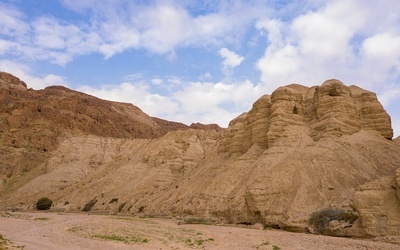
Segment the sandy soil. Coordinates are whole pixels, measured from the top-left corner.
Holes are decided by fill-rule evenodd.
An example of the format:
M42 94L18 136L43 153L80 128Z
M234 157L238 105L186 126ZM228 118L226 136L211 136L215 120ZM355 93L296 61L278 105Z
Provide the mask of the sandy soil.
M102 215L47 213L38 213L2 212L0 218L0 232L4 237L12 242L7 245L8 249L15 249L19 248L28 249L270 249L274 250L283 249L305 249L309 250L332 249L400 249L399 245L368 240L330 237L287 232L278 230L266 230L242 227L194 224L182 224L180 220L170 219L145 219L116 215ZM0 245L0 249L5 248Z

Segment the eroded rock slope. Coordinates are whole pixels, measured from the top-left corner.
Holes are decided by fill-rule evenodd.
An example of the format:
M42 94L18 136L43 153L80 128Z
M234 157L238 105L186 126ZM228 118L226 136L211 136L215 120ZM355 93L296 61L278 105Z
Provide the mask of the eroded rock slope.
M295 84L282 87L256 101L251 110L232 120L227 130L214 126L192 125L196 129L174 130L156 138L105 135L82 132L67 136L54 149L49 151L49 157L35 167L35 171L27 171L21 176L3 177L1 204L5 207L34 209L34 202L43 195L54 199L53 210L72 211L81 211L88 203L92 204L91 211L118 212L132 214L165 214L179 216L199 216L227 222L261 223L290 230L305 231L311 213L324 208L337 208L353 211L361 216L350 229L342 230L335 234L365 236L394 235L398 230L399 207L397 174L400 163L400 145L397 140L392 140L392 130L389 117L373 93L354 86L349 87L336 80L328 80L320 86L310 88ZM161 120L145 118L150 126L142 131L160 131L151 129L166 123ZM16 188L12 183L22 178L27 181ZM386 192L378 203L372 203L380 192ZM130 133L124 127L120 133Z
M157 138L170 131L189 127L183 124L152 118L143 112L137 107L131 104L121 103L102 100L61 86L54 86L39 90L28 89L26 84L15 76L4 72L0 72L0 175L7 178L18 177L3 187L11 191L30 179L24 173L36 173L36 167L46 161L63 140L71 136L88 135L117 138Z

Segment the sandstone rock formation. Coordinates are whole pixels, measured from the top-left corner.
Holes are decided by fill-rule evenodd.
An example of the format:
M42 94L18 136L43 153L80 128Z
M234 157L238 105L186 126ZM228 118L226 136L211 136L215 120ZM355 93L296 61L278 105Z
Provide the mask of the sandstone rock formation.
M353 225L339 226L332 225L333 234L352 236L371 236L394 235L398 232L399 218L398 180L393 177L400 164L400 145L397 140L392 140L392 131L389 117L373 93L354 86L348 87L336 80L330 80L317 87L310 88L295 84L279 88L270 95L265 95L255 102L251 110L232 120L227 129L196 124L190 129L182 124L168 122L157 118L150 118L132 105L108 102L60 87L53 87L37 92L30 90L14 91L1 89L3 103L7 103L11 110L2 111L2 158L7 158L8 166L1 165L1 203L4 208L34 209L33 203L42 196L51 197L54 202L53 210L68 211L80 211L91 201L91 211L120 212L130 214L165 214L177 216L200 216L231 223L259 223L294 231L305 231L310 213L328 207L352 210L361 216ZM21 174L6 174L15 167L17 152L29 152L19 145L13 147L9 137L20 130L41 133L52 131L56 133L54 146L46 148L46 157L40 162L32 162L32 166ZM47 112L55 116L56 112L50 110L60 110L70 118L81 119L79 123L44 116ZM35 100L40 100L42 94L48 97L38 112ZM50 130L48 124L59 124L56 130ZM137 125L133 127L125 126L128 119ZM109 120L111 114L119 115ZM19 158L28 158L20 153ZM388 209L382 216L382 209ZM21 113L27 116L22 120ZM58 100L50 105L52 99Z
M375 94L355 86L348 87L337 80L328 80L319 87L308 88L300 85L294 84L279 88L270 95L265 95L255 102L252 109L248 113L244 114L233 120L225 133L220 145L219 152L226 152L230 154L242 154L246 152L252 147L258 147L262 150L276 146L283 146L292 147L294 141L302 132L316 141L325 137L350 135L362 130L375 131L390 140L393 135L390 118L377 99Z

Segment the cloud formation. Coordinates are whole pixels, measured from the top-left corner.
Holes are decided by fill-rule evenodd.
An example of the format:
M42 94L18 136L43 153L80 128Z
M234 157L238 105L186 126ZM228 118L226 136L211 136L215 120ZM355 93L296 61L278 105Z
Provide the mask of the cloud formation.
M387 6L400 6L392 1L387 1L382 5L368 0L370 6L363 1L345 1L341 0L328 3L319 9L302 14L287 22L283 22L278 19L268 19L257 22L257 28L266 33L269 45L265 50L264 56L259 59L257 66L261 72L261 81L271 83L274 87L291 82L298 82L309 85L317 84L330 77L335 77L351 84L356 84L366 87L377 86L378 81L389 83L391 76L388 71L395 69L395 74L399 75L399 18L385 17L388 13L395 13ZM387 26L383 34L381 25L377 25L377 20L382 20ZM400 7L394 7L396 11L400 11ZM365 86L366 82L371 82L370 86ZM379 72L380 76L376 78L375 73Z
M227 126L230 120L236 115L240 114L236 109L244 110L251 106L254 101L262 95L262 89L248 81L231 84L207 82L191 82L180 86L178 91L164 95L153 93L146 79L141 79L139 86L137 83L139 79L136 79L135 83L125 82L118 85L105 85L95 88L88 86L82 86L77 90L108 100L117 101L121 101L135 104L145 112L152 116L162 117L173 120L177 120L189 124L193 122L213 123L217 123L223 126Z
M240 65L244 59L245 58L241 56L232 51L231 51L226 48L221 48L219 51L219 55L224 59L222 63L223 64L222 71L226 74L230 73L231 70L235 67Z
M0 71L8 72L18 77L28 85L28 88L38 89L42 89L49 86L60 85L68 87L68 82L62 76L54 74L50 74L38 76L36 74L32 73L33 71L31 67L27 65L18 63L8 60L0 60Z
M146 4L134 1L119 1L115 2L83 0L64 0L62 5L82 15L88 15L90 18L82 22L76 22L59 19L54 16L49 15L32 18L26 18L24 13L10 5L0 4L1 11L0 16L0 34L9 39L0 39L0 55L7 53L19 55L36 60L47 60L60 65L65 65L74 59L74 57L91 53L100 53L106 59L130 49L144 49L152 53L173 55L176 48L191 46L207 46L208 44L221 45L226 43L231 44L237 42L247 26L261 13L262 8L255 12L255 7L247 6L241 2L232 2L232 5L220 4L217 8L217 12L193 16L180 1L156 1L150 4ZM238 9L242 10L241 19L237 19ZM253 13L245 17L244 13ZM18 42L10 42L11 39Z

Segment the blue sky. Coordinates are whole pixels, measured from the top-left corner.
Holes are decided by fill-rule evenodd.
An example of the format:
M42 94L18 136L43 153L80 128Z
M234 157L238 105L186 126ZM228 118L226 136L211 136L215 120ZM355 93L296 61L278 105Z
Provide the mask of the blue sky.
M189 124L193 122L216 123L226 127L229 121L241 113L249 110L254 102L263 94L269 94L279 86L296 83L308 86L319 85L327 79L336 78L348 85L356 85L377 93L379 99L392 118L392 125L397 136L400 132L400 3L396 0L334 0L330 1L316 0L281 1L277 0L233 0L229 1L195 0L112 0L0 0L0 70L9 72L19 77L36 90L51 85L62 85L106 99L133 103L150 115Z

